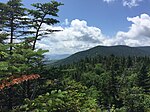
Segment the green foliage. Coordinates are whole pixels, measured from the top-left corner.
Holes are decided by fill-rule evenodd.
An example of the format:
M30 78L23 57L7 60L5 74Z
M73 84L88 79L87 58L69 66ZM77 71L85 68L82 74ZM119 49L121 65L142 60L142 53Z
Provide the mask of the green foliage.
M150 103L150 99L149 95L144 94L142 89L138 87L131 87L133 88L128 88L123 91L121 95L123 96L123 101L126 111L133 112L139 112L143 111L144 112L148 112L149 107Z
M96 59L87 59L83 60L78 63L76 63L64 66L57 67L53 67L44 71L44 75L43 75L45 79L43 84L40 89L39 95L40 96L32 100L29 100L20 107L17 108L13 111L43 111L47 111L54 112L59 111L66 112L64 111L77 112L97 112L106 111L115 112L113 111L120 112L149 112L150 108L150 99L148 83L149 77L149 72L148 72L150 65L150 59L146 57L130 57L130 61L133 63L129 66L128 66L130 62L128 57L126 58L111 56L108 57L96 57ZM139 85L139 79L144 81L143 86ZM141 66L141 62L147 65L146 69ZM141 79L141 74L144 74L145 78ZM49 92L48 97L46 97L46 92ZM50 103L52 105L47 105Z
M98 56L92 59L92 58L86 59L79 62L64 66L64 70L62 66L61 67L62 71L65 71L64 76L65 74L65 78L70 77L70 78L80 82L84 85L89 88L94 87L98 92L97 98L98 104L101 110L104 111L111 111L124 112L128 111L130 112L143 111L148 112L150 108L149 105L149 88L150 90L149 83L149 78L150 58L148 57L116 57L112 55L107 57Z
M44 29L46 30L42 29L41 31L42 24L44 23L49 25L53 25L59 22L57 19L51 18L50 17L50 16L55 17L59 16L57 14L59 10L58 8L60 5L64 5L61 3L56 2L58 1L52 1L48 3L42 3L44 4L40 3L32 4L32 6L36 9L32 9L28 10L29 16L30 14L32 19L30 20L30 24L32 24L28 26L31 28L34 28L35 31L31 32L33 31L29 32L27 30L27 33L34 34L33 39L33 45L32 49L34 50L35 49L35 45L38 38L38 37L45 36L50 33L54 32L54 30L50 29ZM57 31L56 29L55 31ZM42 30L42 34L41 32Z
M22 82L17 83L17 80L15 83L14 88L8 83L7 82L12 80L13 78L20 77L23 75L37 74L41 74L44 65L43 62L44 55L43 54L48 51L46 50L39 49L35 50L35 45L38 38L36 37L41 36L43 35L39 34L42 23L45 23L50 25L54 24L58 22L56 19L50 18L50 16L57 16L58 11L59 11L58 7L62 4L55 1L52 1L48 3L42 3L44 4L39 3L32 5L36 8L34 10L30 10L23 7L22 0L9 0L8 2L4 3L0 2L0 56L0 98L1 98L0 102L1 108L0 106L0 111L7 110L11 110L13 106L14 106L18 105L19 101L21 103L23 102L19 100L16 100L18 96L18 98L23 99L27 97L28 98L33 99L35 96L37 89L40 86L36 86L37 82L25 80L26 82L19 84ZM33 28L37 31L33 32L30 32L31 27L32 28ZM17 41L17 43L14 42L15 38ZM34 36L30 35L32 34L36 34ZM34 79L34 77L33 77L29 79ZM31 17L26 17L26 16L30 16ZM6 39L10 39L9 41ZM18 40L21 39L21 41ZM21 77L20 80L21 81Z
M149 100L150 102L150 95L146 94L145 94L144 90L140 87L138 85L138 75L136 74L130 74L130 75L125 77L123 82L124 84L121 91L120 95L121 99L123 99L124 108L126 111L133 112L142 112L140 111L148 112L149 107L150 103Z
M111 47L103 46L98 46L85 51L82 51L74 54L65 59L60 60L54 63L53 65L57 65L56 66L60 65L71 64L75 62L81 62L79 61L83 60L87 58L89 59L91 58L95 58L95 62L96 61L98 60L94 57L102 56L101 57L107 56L106 57L113 55L112 54L115 56L120 57L127 57L129 56L134 57L138 56L139 57L150 56L150 47L131 47L119 45L117 46L109 46ZM101 60L100 58L99 60Z
M14 39L21 35L22 35L22 28L24 27L22 23L23 17L26 16L25 11L26 9L22 7L24 5L20 2L23 2L20 0L10 0L6 3L0 3L0 11L1 21L0 25L2 29L2 31L6 32L9 36L7 36L7 39L10 39L10 43L9 41L10 47L10 54L13 48L14 40Z
M40 95L34 100L32 100L26 99L26 104L22 106L18 109L14 110L15 111L25 111L42 112L44 111L49 112L55 112L59 111L64 112L68 111L69 112L98 112L98 107L96 101L96 100L97 99L90 97L94 95L93 94L97 94L90 91L95 89L93 88L88 90L87 87L81 85L81 84L74 81L65 81L63 82L65 89L63 90L53 90L49 93L43 94L45 95ZM91 94L87 94L90 92ZM93 91L96 92L96 91L97 90Z
M57 67L45 67L43 61L44 54L47 50L35 49L36 42L42 37L44 37L53 32L56 32L60 30L42 29L43 24L53 25L59 22L56 18L59 11L58 7L62 5L62 4L56 1L52 1L48 3L41 3L31 4L35 9L29 9L23 8L22 0L10 0L6 3L0 3L0 79L0 111L29 112L98 112L102 111L115 112L150 112L150 58L145 56L150 56L149 47L142 47L134 48L126 46L117 46L109 47L99 46L89 50L75 54L67 58L56 63ZM25 81L23 82L16 83L21 80L23 74L25 79L28 74L40 74L42 79L34 80L30 80L22 79ZM23 39L17 43L14 43L14 39L18 38ZM31 75L30 79L34 79L35 75ZM13 79L14 84L10 84ZM6 41L10 38L10 42ZM13 78L17 77L17 81ZM32 31L28 29L35 29ZM69 64L70 65L64 65L62 64ZM57 66L61 64L63 66ZM30 17L25 17L27 15ZM23 103L24 98L25 102Z

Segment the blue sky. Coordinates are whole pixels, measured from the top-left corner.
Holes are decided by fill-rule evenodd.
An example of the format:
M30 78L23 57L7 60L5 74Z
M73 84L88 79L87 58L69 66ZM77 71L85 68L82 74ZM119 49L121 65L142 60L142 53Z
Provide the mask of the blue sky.
M76 19L85 20L87 21L89 26L93 26L101 28L102 32L108 35L113 35L119 30L127 31L131 23L128 22L126 18L129 17L133 17L139 15L143 13L150 13L150 6L149 8L150 2L147 0L143 0L143 2L141 2L140 1L139 6L130 8L126 6L126 7L122 5L122 1L120 0L113 2L107 3L102 0L59 0L64 3L64 7L63 5L60 9L60 17L61 21L67 18L70 20Z
M58 0L56 1L61 2L65 5L59 7L60 10L58 20L60 20L60 23L56 25L58 26L52 26L44 25L43 24L44 28L62 29L64 31L57 34L51 35L50 34L51 39L43 39L40 43L39 41L38 46L46 49L50 49L51 53L55 54L59 54L72 53L82 50L83 50L99 45L116 45L120 44L132 46L145 46L150 45L150 33L148 33L150 30L150 16L149 18L150 12L150 0ZM32 7L28 4L39 2L48 2L51 0L23 0L24 5L29 8ZM6 2L8 0L1 0L2 2ZM59 39L54 39L57 38Z
M62 22L66 19L68 19L70 21L76 19L84 20L87 21L89 26L93 26L101 28L101 29L105 34L113 36L111 35L113 35L119 30L127 31L131 23L128 22L126 18L129 17L133 17L141 14L144 13L150 14L150 0L144 0L140 2L136 2L140 5L138 6L129 7L127 6L123 6L122 0L115 0L117 1L107 3L102 0L58 0L56 1L61 2L65 5L60 7L59 17L58 19ZM51 0L23 0L24 4L29 7L31 3L42 2L47 2ZM133 1L131 0L126 0L129 1Z
M131 23L127 21L126 17L133 17L141 14L144 13L150 14L150 0L143 0L140 2L138 2L140 0L136 0L139 6L127 7L129 6L123 6L123 1L121 0L115 0L109 3L104 0L55 0L62 3L64 4L64 5L60 7L59 18L60 22L62 22L66 19L68 19L70 21L76 19L84 20L87 21L89 26L93 26L101 28L101 29L105 34L110 35L110 36L115 35L118 30L127 31ZM31 7L30 4L39 2L44 3L44 2L48 2L51 0L23 0L24 5L28 7ZM9 1L7 0L0 0L3 2ZM131 0L125 0L128 1L133 1ZM110 0L109 0L107 1L112 1Z

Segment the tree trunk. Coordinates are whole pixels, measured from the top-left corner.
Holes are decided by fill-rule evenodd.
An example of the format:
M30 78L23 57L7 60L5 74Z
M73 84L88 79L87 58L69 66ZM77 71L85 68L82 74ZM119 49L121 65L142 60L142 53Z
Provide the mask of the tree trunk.
M13 106L12 103L12 97L13 97L11 88L9 88L8 91L8 109L11 110Z

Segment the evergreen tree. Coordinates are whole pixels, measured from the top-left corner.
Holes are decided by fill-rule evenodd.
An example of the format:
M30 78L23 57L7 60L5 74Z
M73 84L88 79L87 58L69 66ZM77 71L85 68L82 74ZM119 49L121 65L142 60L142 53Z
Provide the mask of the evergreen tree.
M26 16L25 11L26 9L22 7L24 5L20 2L23 2L20 0L9 0L6 4L4 3L0 3L0 17L1 15L0 21L0 25L2 30L9 34L10 34L10 39L9 37L10 41L9 43L10 45L10 54L12 50L13 49L14 39L15 39L19 36L20 36L21 31L20 31L23 26L22 25L23 17Z
M14 102L16 98L15 96L18 95L18 97L20 96L20 99L27 97L29 98L33 98L35 97L36 89L36 83L34 82L35 84L29 82L29 80L31 80L35 79L40 76L34 74L38 73L39 75L41 72L41 67L43 66L42 61L43 57L43 53L47 51L40 49L39 49L35 51L31 47L31 45L29 41L25 39L25 41L22 41L18 43L14 43L14 39L19 37L23 39L22 33L27 32L22 29L24 26L26 31L27 30L29 29L25 27L28 22L24 17L26 8L22 8L23 4L22 5L21 0L9 0L6 4L4 3L0 3L0 12L1 18L0 22L1 30L7 34L9 34L5 36L4 34L0 34L0 41L1 39L0 48L0 57L1 55L0 70L1 75L0 78L0 90L5 91L5 96L8 96L4 99L0 99L5 102L4 103L5 105L8 104L8 109L11 109L16 103ZM49 6L46 5L43 7L46 12L44 13L48 13L52 12L53 15L53 10L57 7L49 5ZM13 94L13 86L15 86L16 88L16 84L21 84L19 83L23 83L23 85L20 85L20 89L19 90L17 85L17 91ZM3 38L4 37L8 37L10 40L10 42L4 43ZM50 12L49 9L48 9L50 6L54 8ZM47 17L47 21L51 24L51 22ZM31 85L32 85L33 89L30 89ZM8 54L8 48L10 47L9 52ZM22 95L21 97L20 95L21 93ZM8 99L8 103L6 102ZM20 92L22 91L24 91L25 92ZM42 22L43 23L44 19Z
M144 64L146 63L143 63L140 68L138 74L137 78L138 76L138 78L137 82L138 86L143 88L145 91L146 92L148 92L150 89L150 77L148 67Z
M36 49L35 48L36 42L39 38L37 37L45 36L50 33L55 32L60 30L46 29L41 29L43 23L44 24L51 25L55 24L59 22L57 19L51 18L50 17L50 16L55 17L59 16L57 14L59 10L58 8L61 4L62 6L62 4L55 1L52 1L48 3L36 3L31 5L36 9L28 10L29 14L31 17L31 21L30 21L31 23L30 28L32 28L35 30L33 31L25 32L28 33L33 34L33 36L31 38L32 42L33 40L33 45L32 50Z

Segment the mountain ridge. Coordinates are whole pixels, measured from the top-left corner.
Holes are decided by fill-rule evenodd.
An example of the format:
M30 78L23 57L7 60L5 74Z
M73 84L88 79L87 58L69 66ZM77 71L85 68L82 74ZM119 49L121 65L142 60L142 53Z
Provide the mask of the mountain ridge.
M132 47L124 45L117 45L115 46L97 46L84 51L82 51L75 53L68 57L64 59L58 61L52 64L55 64L53 65L69 64L71 63L80 61L82 59L86 59L84 58L88 57L92 58L98 55L105 56L109 56L113 54L113 55L117 56L121 57L119 56L124 57L131 56L131 57L135 56L139 57L150 56L150 46L134 47Z

